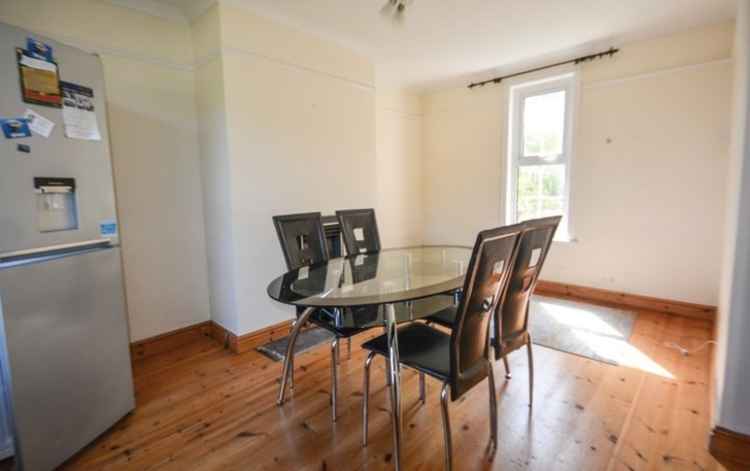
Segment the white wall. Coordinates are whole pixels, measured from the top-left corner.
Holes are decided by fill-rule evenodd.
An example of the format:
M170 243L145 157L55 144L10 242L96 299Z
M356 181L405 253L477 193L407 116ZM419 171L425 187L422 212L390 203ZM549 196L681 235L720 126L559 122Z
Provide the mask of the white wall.
M750 351L747 340L747 334L750 330L750 234L747 218L750 207L750 2L743 0L739 4L734 54L735 60L732 150L729 170L727 223L725 231L725 255L722 273L722 294L719 308L718 339L714 373L716 377L716 407L715 420L718 425L739 433L750 434L750 410L747 406L747 399L750 395Z
M420 97L396 91L378 91L376 98L376 170L375 177L377 197L376 210L382 246L387 247L400 247L420 244L423 240L422 179L422 125L423 119Z
M112 153L121 232L131 340L135 341L209 319L208 297L200 174L197 144L190 30L186 22L170 21L98 1L66 0L64 7L59 0L3 0L0 4L0 21L15 25L101 55L104 66Z
M221 214L209 216L207 225L212 295L224 301L212 305L214 319L235 333L241 335L290 318L294 311L270 300L265 290L272 278L287 271L272 222L272 215L306 211L321 211L329 215L341 207L373 207L376 202L375 167L375 105L372 64L354 53L300 32L278 25L239 8L221 3L217 8L220 39L219 54L204 62L221 64L212 77L223 80L223 97L217 93L214 103L205 103L204 80L199 78L199 101L201 109L220 109L219 100L224 99L227 150L215 148L216 142L203 146L203 161L209 166L216 165L216 154L222 170L204 169L207 207L221 209ZM210 66L199 65L199 73Z
M574 156L571 207L576 243L555 243L543 275L545 279L716 306L722 241L719 228L723 226L725 180L728 159L732 24L725 24L659 39L622 45L622 52L613 58L582 65L580 71L581 88ZM479 229L504 222L507 145L507 86L491 86L473 90L453 89L430 94L425 99L425 157L424 170L425 238L428 243L469 243Z
M205 231L211 313L211 319L225 328L236 332L235 263L232 222L231 167L227 129L226 91L224 84L224 65L221 52L220 21L218 7L213 7L191 24L195 56L196 98L198 117L203 193L203 202L205 209Z

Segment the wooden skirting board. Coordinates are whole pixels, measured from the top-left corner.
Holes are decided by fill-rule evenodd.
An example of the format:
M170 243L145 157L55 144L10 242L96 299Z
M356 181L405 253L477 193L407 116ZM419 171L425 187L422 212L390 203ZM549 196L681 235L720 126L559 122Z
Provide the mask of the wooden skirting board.
M206 336L213 338L234 353L242 353L253 349L268 342L281 338L289 334L292 320L288 320L241 336L237 336L213 321L207 321L173 331L162 334L146 339L131 343L130 347L132 360L144 359L160 353L177 349L194 341L197 337Z
M221 343L232 352L237 353L243 353L269 342L285 337L290 333L292 321L288 320L239 336L235 334L216 323L212 323L212 337Z
M154 355L179 348L193 341L200 336L210 336L213 322L209 321L199 323L132 343L130 347L132 359L142 359L150 357Z
M291 327L291 319L239 336L212 321L207 321L130 344L133 359L143 359L162 352L172 350L189 343L199 336L210 336L234 353L243 353L266 343L283 337L289 334ZM540 280L536 287L535 293L548 296L643 310L647 310L714 321L716 311L715 307L624 293L560 283Z
M540 280L536 285L535 293L555 297L572 299L596 303L665 313L714 321L716 314L716 307L712 306L663 299L600 289Z
M739 433L717 426L712 431L709 442L709 450L714 457L730 470L745 470L750 469L750 436Z

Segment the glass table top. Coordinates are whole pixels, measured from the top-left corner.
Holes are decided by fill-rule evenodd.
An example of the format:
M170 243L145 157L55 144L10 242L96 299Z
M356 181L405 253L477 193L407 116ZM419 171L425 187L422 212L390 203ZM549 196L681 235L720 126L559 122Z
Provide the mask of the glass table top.
M362 254L334 259L288 272L272 281L267 290L270 297L277 301L287 304L315 307L341 307L383 304L414 300L461 288L472 252L471 247L447 246L425 246L420 247L389 249L373 254Z

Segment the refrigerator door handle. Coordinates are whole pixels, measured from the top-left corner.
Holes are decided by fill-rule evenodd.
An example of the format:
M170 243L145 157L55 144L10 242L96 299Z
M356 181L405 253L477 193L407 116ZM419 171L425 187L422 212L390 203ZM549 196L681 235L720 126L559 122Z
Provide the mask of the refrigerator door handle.
M35 258L60 254L69 252L87 250L99 248L106 248L111 246L111 239L97 239L74 243L56 245L39 248L0 253L0 264L15 261L21 259Z

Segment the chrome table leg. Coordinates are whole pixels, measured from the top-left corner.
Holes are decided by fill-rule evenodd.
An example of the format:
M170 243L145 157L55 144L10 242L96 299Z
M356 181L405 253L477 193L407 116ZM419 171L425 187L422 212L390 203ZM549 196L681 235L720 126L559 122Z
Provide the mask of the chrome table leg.
M306 324L307 320L316 308L308 307L302 313L294 324L289 340L283 366L281 382L277 402L279 406L284 403L286 391L286 387L290 374L293 363L294 347L301 328Z
M419 372L419 396L420 402L424 405L426 402L426 394L425 375L423 372Z
M400 382L400 371L399 354L397 334L396 312L393 304L385 304L388 351L388 370L390 382L391 409L393 433L394 451L393 455L396 470L401 471L401 446L402 424Z
M445 448L444 453L444 469L448 471L452 470L452 443L450 421L448 404L449 402L449 384L445 382L440 393L442 422L444 435L444 444Z
M370 372L370 367L376 352L370 352L366 360L364 370L363 399L363 432L362 443L363 447L366 447L368 443L368 435L369 413L368 406L369 408Z
M338 384L338 366L340 353L339 346L339 340L336 336L331 343L331 398L332 418L332 422L335 423L337 418L337 406Z
M390 366L388 358L385 358L386 381L386 385L390 386L391 384ZM387 336L388 335L387 318L387 314L385 314L384 317L384 321L383 334Z

